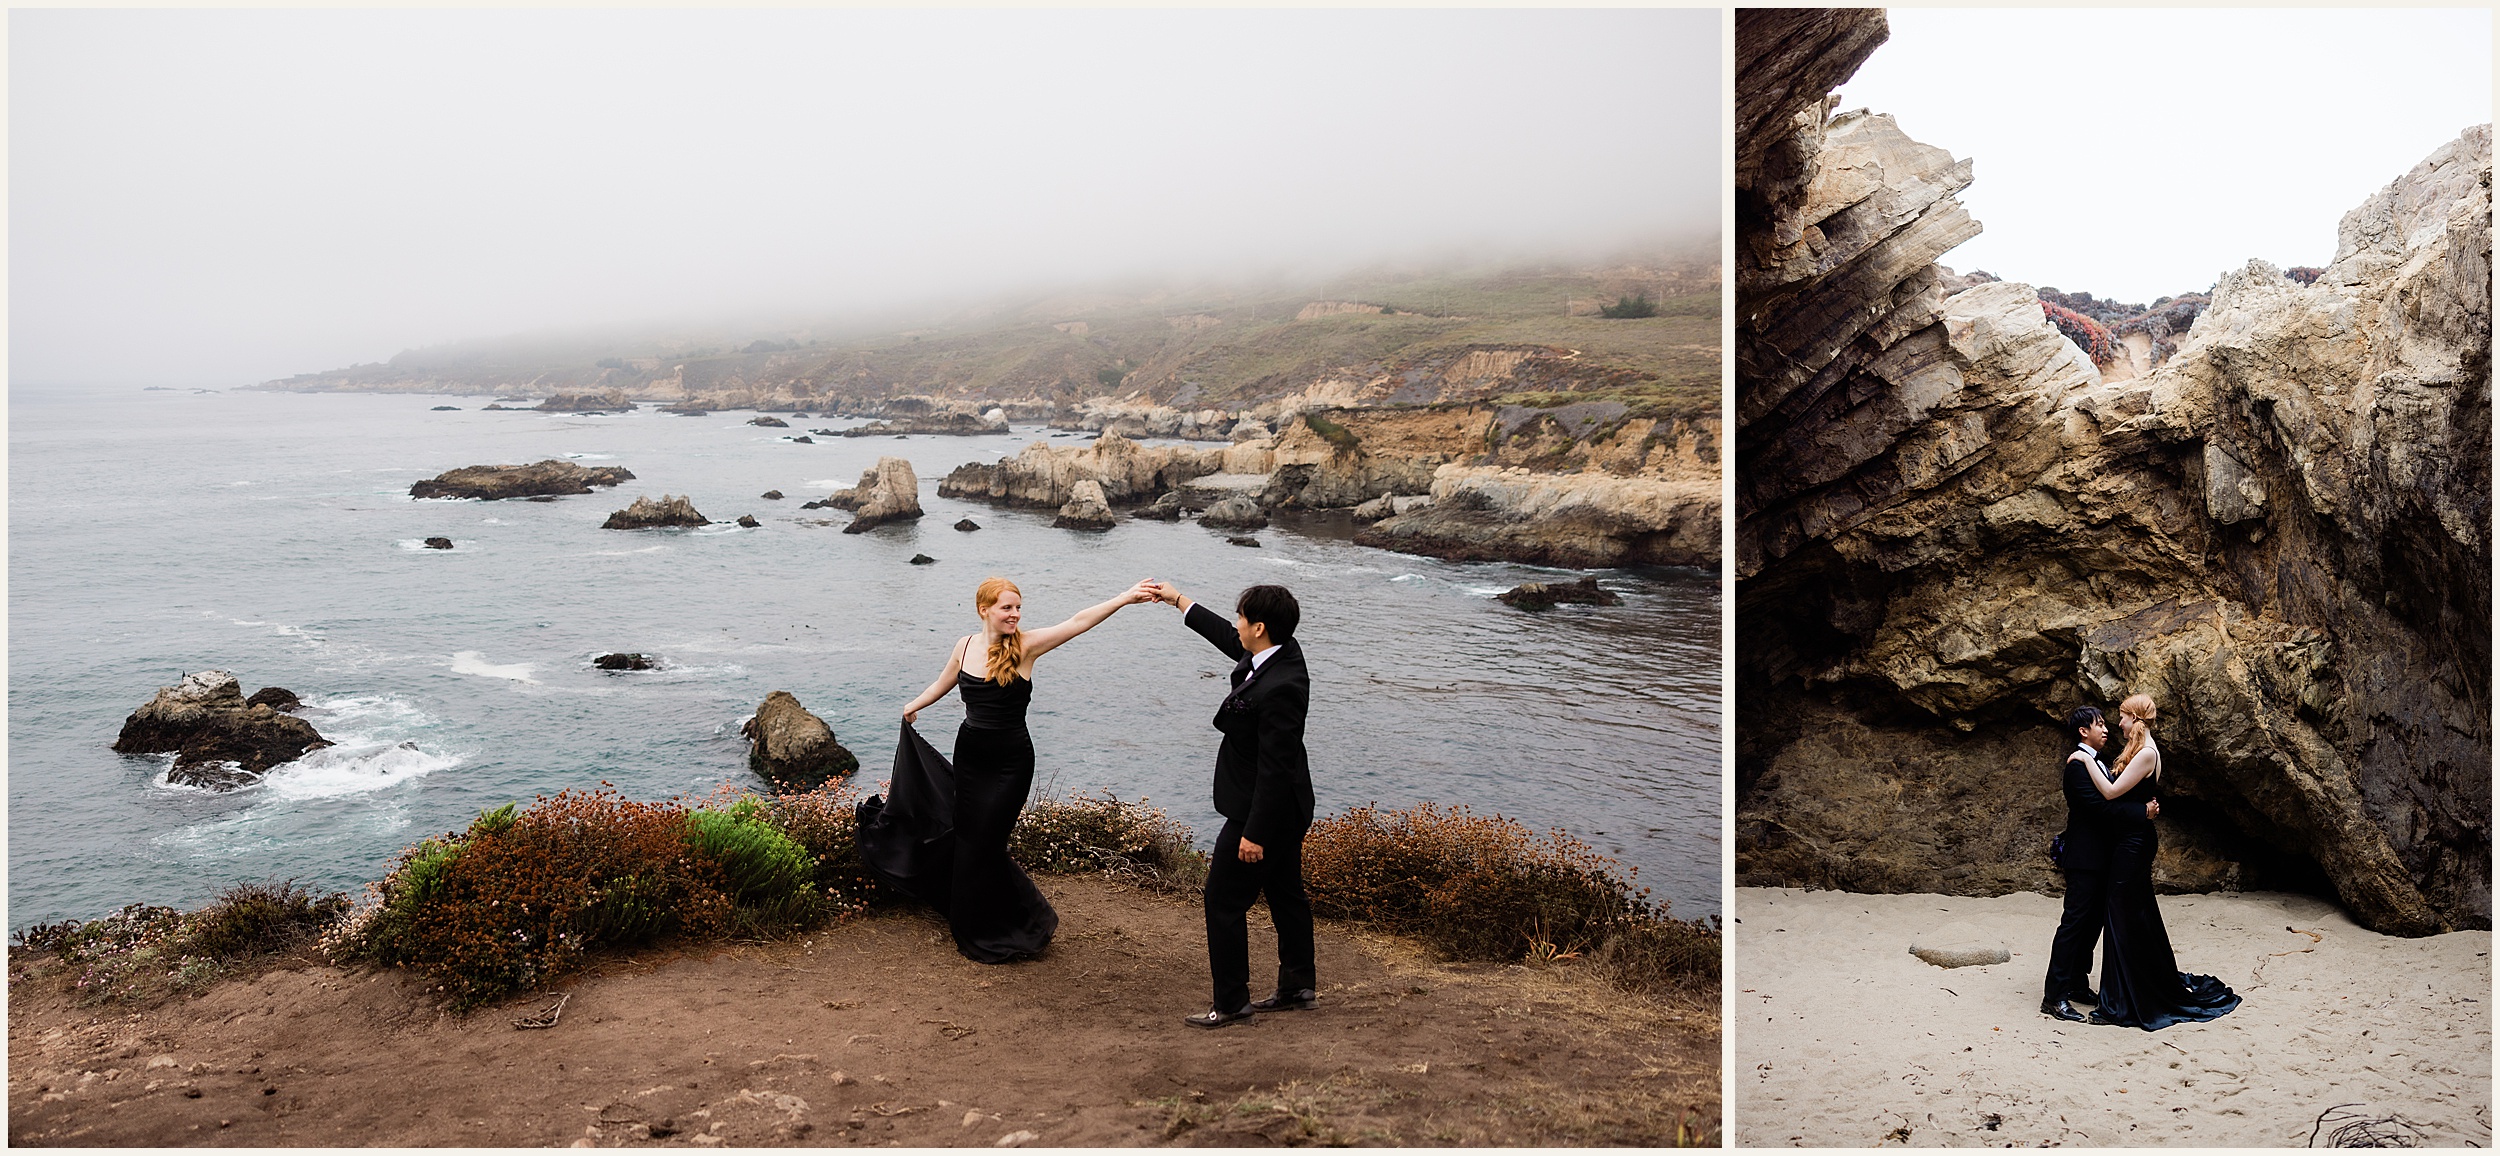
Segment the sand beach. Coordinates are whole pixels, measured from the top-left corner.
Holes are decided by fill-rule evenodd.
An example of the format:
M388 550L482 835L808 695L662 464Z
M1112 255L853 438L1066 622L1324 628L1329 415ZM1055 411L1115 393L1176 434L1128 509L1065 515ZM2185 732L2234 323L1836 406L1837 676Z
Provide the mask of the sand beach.
M2421 1145L2491 1144L2491 934L2479 930L2408 939L2372 933L2320 898L2281 893L2164 895L2159 903L2182 970L2217 975L2244 997L2239 1009L2217 1021L2152 1031L2057 1022L2038 1011L2049 940L2059 919L2060 899L2028 892L1986 898L1740 887L1734 894L1732 933L1735 1143L1746 1146L2116 1146L2120 1145L2303 1146L2350 1119L2400 1118ZM1920 940L1969 936L2006 946L2012 957L2004 964L1941 969L1908 953ZM2321 1113L2348 1106L2318 1129Z

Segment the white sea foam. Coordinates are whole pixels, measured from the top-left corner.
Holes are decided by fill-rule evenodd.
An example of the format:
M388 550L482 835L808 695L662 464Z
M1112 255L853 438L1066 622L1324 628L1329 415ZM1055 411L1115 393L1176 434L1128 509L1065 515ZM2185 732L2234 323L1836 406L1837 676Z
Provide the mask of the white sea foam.
M591 552L590 556L613 557L618 557L656 552L667 549L666 544L656 544L651 546L634 549L614 551L599 551Z
M618 456L613 454L591 453L582 452L578 453L565 453L563 457L570 460L612 460Z
M481 651L461 651L452 655L450 667L455 673L459 673L533 683L537 681L530 676L534 665L528 663L492 664L485 661Z
M832 480L810 480L802 484L812 489L832 490L849 488L856 484L856 479L846 480L834 479Z
M1419 582L1428 580L1423 575L1407 573L1397 575L1390 580L1394 582Z
M398 741L379 740L356 743L342 741L336 746L313 751L295 761L272 768L261 785L277 798L294 799L324 798L368 792L394 786L461 763L461 757L424 750L412 740Z

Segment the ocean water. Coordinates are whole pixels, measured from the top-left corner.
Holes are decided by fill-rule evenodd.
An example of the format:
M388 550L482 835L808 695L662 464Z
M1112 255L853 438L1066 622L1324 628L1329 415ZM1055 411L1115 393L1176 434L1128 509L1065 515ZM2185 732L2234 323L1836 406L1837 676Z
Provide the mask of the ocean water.
M134 901L193 907L233 882L287 877L353 891L417 839L460 827L481 808L604 782L640 799L753 783L738 727L770 690L790 690L859 756L872 789L892 762L903 704L940 673L954 638L978 629L972 588L993 572L1020 583L1029 625L1049 624L1152 576L1224 609L1243 586L1276 581L1296 591L1315 693L1308 740L1319 811L1434 800L1562 829L1617 858L1684 917L1719 911L1720 600L1714 576L1671 569L1603 572L1624 605L1526 615L1493 598L1518 581L1566 576L1536 567L1441 562L1353 545L1342 517L1315 516L1259 532L1256 550L1192 523L1127 522L1102 535L1052 530L1049 514L936 498L936 482L959 463L997 460L1049 431L1022 427L1010 436L786 440L823 420L756 428L747 414L582 416L480 411L485 398L12 388L9 400L9 926L95 915ZM1040 661L1030 716L1043 791L1144 796L1211 841L1212 714L1230 664L1163 605L1132 606ZM120 756L108 749L126 715L185 672L215 668L302 695L305 717L337 744L223 795L166 785L170 757ZM455 466L555 458L629 467L638 481L551 503L410 500L409 485ZM914 463L928 516L916 523L845 536L846 512L799 510L890 453ZM753 513L762 527L610 532L599 523L638 494L682 494L717 522ZM962 708L954 698L923 713L918 727L945 751ZM659 656L656 672L604 673L591 659L620 649Z

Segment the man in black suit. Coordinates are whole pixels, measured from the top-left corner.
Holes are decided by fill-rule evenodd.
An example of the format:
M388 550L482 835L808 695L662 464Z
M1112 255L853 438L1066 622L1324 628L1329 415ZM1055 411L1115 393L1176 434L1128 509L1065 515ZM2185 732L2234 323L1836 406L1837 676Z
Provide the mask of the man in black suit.
M1231 623L1165 584L1157 583L1157 597L1183 610L1185 623L1236 662L1229 691L1212 724L1223 733L1215 767L1214 804L1226 820L1217 839L1204 892L1208 952L1214 985L1210 1011L1185 1018L1196 1027L1214 1028L1251 1019L1256 1011L1303 1010L1316 1005L1313 923L1301 875L1301 846L1315 809L1303 737L1309 702L1309 682L1302 651L1293 638L1299 619L1298 603L1285 587L1261 584L1242 591ZM1249 995L1247 911L1264 892L1276 933L1279 967L1275 992L1254 1002Z
M2067 880L2063 912L2051 949L2041 1012L2070 1022L2086 1022L2086 1017L2072 1007L2071 1000L2078 999L2097 1005L2100 997L2088 986L2094 950L2104 930L2108 882L2106 870L2116 822L2155 819L2159 809L2158 799L2137 805L2105 799L2090 778L2103 773L2097 755L2109 732L2101 711L2087 705L2078 708L2069 715L2069 728L2079 747L2067 752L2061 781L2070 819L2061 839L2058 863Z

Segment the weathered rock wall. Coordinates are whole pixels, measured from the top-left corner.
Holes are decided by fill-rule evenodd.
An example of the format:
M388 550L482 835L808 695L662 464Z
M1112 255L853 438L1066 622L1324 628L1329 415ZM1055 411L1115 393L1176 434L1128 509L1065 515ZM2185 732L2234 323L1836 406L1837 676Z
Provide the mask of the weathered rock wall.
M1810 140L1739 143L1767 190L1740 189L1738 339L1738 868L1741 883L1980 894L2062 887L2044 848L2065 820L2055 781L2064 711L2142 691L2159 701L2166 761L2159 884L2179 891L2271 886L2330 891L2373 929L2414 934L2490 925L2489 542L2489 127L2474 128L2345 218L2335 265L2308 287L2259 262L2226 275L2176 355L2148 376L2111 382L2046 321L2029 286L1998 282L1942 296L1932 260L1975 226L1950 198L1971 172L1867 113L1820 117L1834 69L1760 43L1867 46L1863 13L1739 13L1741 114L1779 91L1801 113L1749 122Z

